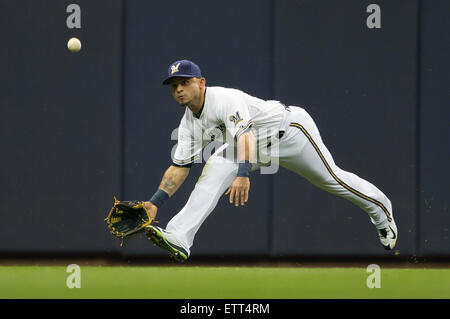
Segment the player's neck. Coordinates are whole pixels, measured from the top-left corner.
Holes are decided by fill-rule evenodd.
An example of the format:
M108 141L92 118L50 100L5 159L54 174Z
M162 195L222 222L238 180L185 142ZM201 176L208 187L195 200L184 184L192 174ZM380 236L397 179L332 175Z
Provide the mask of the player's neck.
M200 115L204 105L205 100L206 88L207 87L203 88L200 94L199 93L199 98L195 101L194 102L186 106L195 114L196 114Z

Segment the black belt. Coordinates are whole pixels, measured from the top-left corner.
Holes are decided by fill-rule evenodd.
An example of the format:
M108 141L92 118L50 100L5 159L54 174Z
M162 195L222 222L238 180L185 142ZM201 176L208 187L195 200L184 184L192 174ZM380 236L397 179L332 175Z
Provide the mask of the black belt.
M279 138L277 139L281 139L285 133L285 131L281 130L280 130L277 137ZM287 107L284 103L280 102L280 104L287 110L285 111L289 111L290 113L290 109L288 105Z
M277 135L277 138L280 139L282 138L285 133L285 131L282 131L280 130ZM267 145L267 148L271 147L271 142L269 141Z
M284 136L285 132L284 130L280 130L277 135L277 138L280 139ZM284 103L280 102L280 103L286 110L290 112L290 109L288 105L287 107ZM271 145L270 141L267 146L268 147L272 146Z

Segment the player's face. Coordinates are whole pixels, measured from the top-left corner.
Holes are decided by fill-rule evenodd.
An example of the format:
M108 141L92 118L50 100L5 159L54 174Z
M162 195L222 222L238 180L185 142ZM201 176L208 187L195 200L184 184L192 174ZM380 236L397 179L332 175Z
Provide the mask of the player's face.
M171 91L174 98L179 104L185 106L197 101L201 93L202 87L202 79L192 78L188 78L176 77L171 80L170 85Z

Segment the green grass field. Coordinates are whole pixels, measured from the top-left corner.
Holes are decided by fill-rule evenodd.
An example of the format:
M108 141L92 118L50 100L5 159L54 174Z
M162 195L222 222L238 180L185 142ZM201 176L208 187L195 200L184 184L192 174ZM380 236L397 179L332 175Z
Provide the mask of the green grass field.
M213 267L184 265L186 266L107 266L81 266L80 278L81 288L67 288L66 281L69 275L65 266L0 266L0 299L32 298L73 299L84 298L89 299L93 298L106 299L112 298L127 299L243 299L372 299L378 298L387 299L437 298L436 299L450 298L450 269L417 269L391 268L381 269L380 283L381 287L369 289L365 283L369 275L364 267L358 268L245 267Z

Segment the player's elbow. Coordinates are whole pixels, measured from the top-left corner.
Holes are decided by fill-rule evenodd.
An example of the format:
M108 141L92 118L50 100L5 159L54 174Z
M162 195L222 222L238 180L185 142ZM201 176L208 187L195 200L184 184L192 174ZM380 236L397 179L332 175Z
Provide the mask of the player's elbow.
M171 165L169 168L170 171L175 175L180 177L184 180L188 175L190 171L190 166L183 166L175 165Z

